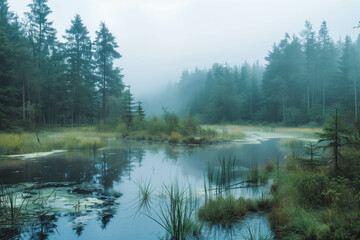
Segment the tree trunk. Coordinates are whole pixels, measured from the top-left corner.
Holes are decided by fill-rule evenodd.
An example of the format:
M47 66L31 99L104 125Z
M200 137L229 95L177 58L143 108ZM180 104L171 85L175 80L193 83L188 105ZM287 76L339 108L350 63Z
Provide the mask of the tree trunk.
M309 113L310 107L310 82L308 79L307 97L307 110Z
M357 122L358 119L358 114L357 99L357 88L356 81L356 77L354 77L354 104L355 110L354 108L355 114L355 118Z
M103 82L103 89L102 106L102 111L101 118L105 123L105 107L106 91L106 61L104 56L104 65Z
M338 156L339 146L340 142L339 144L338 127L338 113L336 108L335 123L335 138L334 155L335 159L333 160L335 160L334 165L335 163L335 170L339 170L340 169L338 165Z
M322 114L324 118L325 116L325 81L323 78L322 95Z
M22 112L23 116L22 119L23 117L23 122L25 122L25 85L24 80L23 78L22 87Z

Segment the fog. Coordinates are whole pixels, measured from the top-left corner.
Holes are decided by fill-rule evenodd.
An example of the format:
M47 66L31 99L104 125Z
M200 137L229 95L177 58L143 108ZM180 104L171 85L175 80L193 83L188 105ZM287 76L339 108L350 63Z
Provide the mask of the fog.
M348 34L355 40L359 30L353 28L359 20L358 9L360 9L360 0L326 0L310 1L278 0L274 1L262 0L225 0L221 1L207 0L99 0L49 0L48 4L53 12L49 19L54 21L54 26L58 31L58 39L63 40L65 29L69 28L71 20L76 13L80 14L93 39L101 21L105 21L112 33L116 36L122 58L115 63L123 69L125 83L131 85L136 98L143 98L152 95L160 89L166 87L168 82L174 82L178 81L184 69L192 70L196 67L203 68L209 68L215 62L237 65L245 61L265 63L264 59L273 44L283 38L285 31L291 35L297 31L303 29L305 20L310 21L317 32L322 21L326 20L330 30L330 35L335 41ZM11 10L19 14L23 19L23 12L28 10L27 5L31 1L8 0Z

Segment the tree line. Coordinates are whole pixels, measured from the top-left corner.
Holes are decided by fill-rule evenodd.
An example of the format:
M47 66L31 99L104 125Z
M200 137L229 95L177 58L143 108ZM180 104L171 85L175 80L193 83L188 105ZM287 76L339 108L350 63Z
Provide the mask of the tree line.
M174 96L179 100L177 104L179 113L197 117L202 121L209 123L232 122L256 122L281 123L289 125L322 124L326 116L334 113L336 108L342 113L350 114L353 118L358 119L358 83L360 75L360 35L354 42L349 36L345 37L344 41L340 40L335 43L330 36L326 21L322 23L318 32L314 30L310 22L306 21L304 29L297 35L290 36L288 33L279 43L275 43L265 59L266 63L265 68L258 64L249 65L246 61L243 65L233 67L226 64L215 64L209 69L202 70L196 69L192 72L184 71L179 82L172 86L167 92L172 92L166 96Z
M31 0L28 6L29 10L25 14L25 20L21 23L18 17L9 10L7 0L0 0L0 130L10 129L19 126L27 127L32 121L43 126L93 124L103 122L115 123L121 115L123 122L131 124L132 119L140 109L142 115L142 107L140 102L135 106L134 99L129 87L125 86L120 68L114 66L114 60L121 58L115 36L109 30L105 23L101 22L94 41L90 39L90 34L80 16L76 14L61 41L56 37L57 32L48 18L52 12L47 4L47 0Z

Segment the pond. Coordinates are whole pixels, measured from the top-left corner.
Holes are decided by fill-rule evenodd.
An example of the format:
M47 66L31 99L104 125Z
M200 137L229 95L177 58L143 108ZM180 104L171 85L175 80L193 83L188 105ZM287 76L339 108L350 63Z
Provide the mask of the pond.
M28 199L27 206L33 205L39 212L44 211L40 218L29 225L10 230L1 230L0 238L47 239L161 239L165 237L164 229L145 214L138 212L137 199L139 190L137 185L141 182L150 182L151 188L155 191L161 190L164 185L176 182L183 186L191 186L202 203L204 196L204 180L209 163L218 164L220 157L235 157L244 171L255 165L262 166L271 161L275 162L284 158L283 150L280 145L281 138L267 138L256 141L223 143L199 147L195 146L173 145L165 143L151 143L117 140L109 140L109 147L93 152L59 152L48 156L23 158L19 156L14 158L4 157L0 158L0 178L9 189L17 189L22 192L20 199ZM250 227L264 234L271 233L269 222L263 213L247 214L242 221L234 225L222 226L203 226L202 235L203 239L240 239L248 232ZM260 194L269 194L269 184L259 188L245 188L234 190L233 194L248 197L256 197ZM37 202L31 199L40 199L40 195L42 200Z

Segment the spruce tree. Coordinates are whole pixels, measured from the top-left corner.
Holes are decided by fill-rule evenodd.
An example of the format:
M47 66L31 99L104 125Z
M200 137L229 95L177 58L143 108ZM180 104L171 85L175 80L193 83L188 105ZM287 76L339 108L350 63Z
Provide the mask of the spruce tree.
M133 95L130 90L130 88L128 85L128 89L125 90L123 94L123 112L124 120L128 128L131 126L134 118L134 99Z
M77 14L71 22L70 28L66 30L66 34L64 37L66 41L65 45L66 49L67 67L67 73L69 81L69 89L71 101L71 121L80 124L80 120L85 121L88 115L91 119L91 107L93 104L92 96L95 90L95 83L93 74L94 66L92 59L92 43L90 39L89 33L80 16Z
M145 113L142 106L142 102L139 101L136 109L136 114L138 118L140 121L144 121L145 119Z
M330 120L326 122L326 124L322 132L316 134L319 139L318 143L323 143L324 145L319 146L319 148L328 149L332 150L332 152L334 163L334 167L335 171L340 170L339 163L340 158L342 157L340 152L341 148L350 142L349 131L348 129L344 127L344 123L341 118L340 114L338 114L338 110L336 108L336 114L332 115Z
M95 49L95 57L97 65L98 72L101 77L100 85L102 97L101 118L104 122L105 120L106 93L107 85L108 78L113 69L112 70L113 64L113 60L122 57L116 50L118 47L118 45L113 34L109 31L104 22L101 22L99 31L96 31Z

